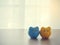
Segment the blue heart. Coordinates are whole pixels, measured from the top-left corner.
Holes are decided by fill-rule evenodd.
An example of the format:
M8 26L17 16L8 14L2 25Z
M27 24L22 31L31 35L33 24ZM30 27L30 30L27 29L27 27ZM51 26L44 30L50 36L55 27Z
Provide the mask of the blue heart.
M33 39L36 39L38 37L39 33L39 27L29 27L29 31L28 32L29 36Z

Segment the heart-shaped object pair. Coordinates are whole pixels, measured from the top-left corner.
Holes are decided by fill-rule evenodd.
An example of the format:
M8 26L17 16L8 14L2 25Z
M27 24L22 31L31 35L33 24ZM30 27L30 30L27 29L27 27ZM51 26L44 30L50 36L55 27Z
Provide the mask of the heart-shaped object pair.
M51 34L51 28L50 27L46 27L45 29L45 27L41 27L41 30L39 32L39 27L29 27L29 31L28 32L29 36L33 39L36 39L38 36L40 32L41 37L44 39L48 39Z

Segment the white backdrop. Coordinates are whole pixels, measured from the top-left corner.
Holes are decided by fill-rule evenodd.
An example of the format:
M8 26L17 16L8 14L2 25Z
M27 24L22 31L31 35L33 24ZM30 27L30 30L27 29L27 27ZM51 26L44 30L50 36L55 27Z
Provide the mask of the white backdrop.
M54 29L60 29L60 20L59 22L60 18L60 4L59 6L60 2L59 0L0 0L0 28L5 28L3 29L8 28L6 29L15 28L15 29L18 28L16 29L21 28L19 29L26 28L26 29L30 26L40 26L38 27L46 26L50 26Z
M0 28L5 28L3 29L7 28L8 29L13 28L17 29L15 28L24 28L24 13L25 9L24 11L25 6L24 8L25 4L25 1L23 0L0 0Z
M25 28L26 28L30 26L39 26L41 28L43 26L51 26L53 30L54 29L60 29L60 20L59 22L60 18L60 12L59 14L60 10L60 9L59 5L60 7L59 3L60 1L56 0L26 0L25 5Z

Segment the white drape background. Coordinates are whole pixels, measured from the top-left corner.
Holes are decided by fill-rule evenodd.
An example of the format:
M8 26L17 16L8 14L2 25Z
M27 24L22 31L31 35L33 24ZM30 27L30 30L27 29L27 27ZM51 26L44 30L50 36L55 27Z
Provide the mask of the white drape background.
M25 0L0 0L0 28L2 28L6 29L4 28L9 29L14 28L12 29L24 28L24 14L25 8L24 10L25 6Z
M60 1L58 0L0 0L0 28L6 29L5 28L9 29L14 28L14 29L18 28L16 29L20 28L18 29L25 28L27 29L29 26L40 26L38 27L46 26L50 26L54 29L60 29L60 20L59 22L60 18Z
M60 15L59 10L60 12L60 9L59 5L60 7L59 3L60 1L58 0L26 0L25 5L25 26L26 28L30 26L39 26L41 28L43 26L47 27L45 26L51 26L53 30L54 29L60 29L60 20L59 22L60 18L60 17L59 13Z

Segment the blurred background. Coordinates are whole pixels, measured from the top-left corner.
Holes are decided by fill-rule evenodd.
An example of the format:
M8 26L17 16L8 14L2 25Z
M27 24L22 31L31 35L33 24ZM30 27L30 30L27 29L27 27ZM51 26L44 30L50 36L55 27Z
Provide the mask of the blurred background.
M30 26L39 26L41 28L43 26L51 26L53 30L54 29L60 29L60 0L0 0L0 29L26 29Z

